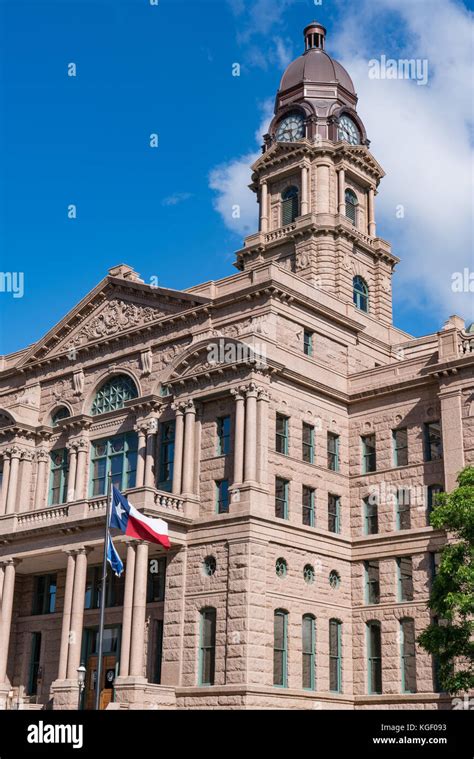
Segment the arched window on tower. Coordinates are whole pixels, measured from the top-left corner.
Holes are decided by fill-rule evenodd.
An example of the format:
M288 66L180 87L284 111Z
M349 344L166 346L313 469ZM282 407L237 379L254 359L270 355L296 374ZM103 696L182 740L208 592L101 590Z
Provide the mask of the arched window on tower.
M99 389L94 398L91 409L91 414L96 415L116 410L123 408L126 401L136 398L139 395L134 381L126 375L118 375L105 382Z
M369 292L367 284L363 278L359 276L355 276L353 280L353 300L356 307L363 312L368 313L369 307Z
M353 191L348 188L345 192L345 215L351 222L355 227L356 223L357 208L358 202L357 197Z
M281 225L285 226L293 222L299 214L299 192L297 186L289 186L282 194L282 218Z
M61 406L54 411L51 416L51 426L55 427L62 420L69 417L70 413L69 409L65 406Z

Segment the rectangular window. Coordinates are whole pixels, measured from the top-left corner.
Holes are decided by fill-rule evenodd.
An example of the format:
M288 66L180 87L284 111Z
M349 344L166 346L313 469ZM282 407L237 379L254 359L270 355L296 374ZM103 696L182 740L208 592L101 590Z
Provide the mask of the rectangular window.
M165 595L166 571L166 566L167 562L165 557L164 557L150 559L149 562L147 580L147 603L158 602L164 601Z
M341 644L342 624L337 620L331 619L329 622L329 690L333 692L342 692L342 657Z
M313 464L315 459L314 451L315 445L315 430L313 426L307 423L303 423L302 430L302 457L304 462Z
M411 529L411 513L410 490L407 488L401 488L397 490L396 511L396 526L397 530Z
M411 557L403 557L397 558L398 586L398 601L412 601L414 596L413 585L413 563Z
M33 696L37 695L38 683L38 677L40 665L41 645L41 632L32 632L29 672L28 685L28 695Z
M440 421L425 423L424 428L424 437L425 461L432 461L439 460L442 456L442 447L441 430Z
M378 604L380 601L380 591L379 568L379 562L374 560L365 561L365 575L366 597L366 604Z
M364 498L364 531L366 535L378 534L378 505L373 495Z
M158 488L162 490L171 490L173 477L174 463L175 437L175 420L165 422L160 425L161 432L160 437L159 471L158 484Z
M51 451L50 456L50 479L49 496L48 501L49 505L53 505L65 503L67 499L67 486L68 464L68 454L67 449L59 449Z
M313 339L314 333L306 329L304 331L304 354L308 356L313 356Z
M216 610L212 608L201 610L200 650L199 685L213 685L215 677L215 657L216 635Z
M441 556L440 552L429 552L430 574L430 584L432 585L439 571L440 562L441 560Z
M287 627L287 613L283 611L279 610L274 613L274 646L273 669L273 685L281 687L287 687L287 659L288 643L287 638L288 634Z
M288 519L288 502L289 482L281 478L277 477L275 481L275 516L284 519Z
M341 533L340 497L333 494L328 494L328 531L335 533Z
M416 674L415 628L414 619L403 619L400 623L401 668L402 676L402 692L407 693L415 693L417 689Z
M45 575L34 576L33 602L32 615L40 615L54 613L55 611L57 584L57 579L56 574L45 574Z
M393 443L394 465L395 467L399 467L408 465L408 432L406 428L392 430Z
M376 471L376 439L375 434L361 436L362 450L362 473L370 473Z
M92 497L106 494L109 474L111 474L112 484L121 491L135 487L138 437L136 433L128 433L107 439L93 441L91 445L92 449L91 460L91 478L90 493Z
M309 690L315 690L315 619L310 615L304 615L302 621L302 688Z
M338 472L340 467L339 456L339 436L333 433L329 432L327 434L327 457L328 461L327 465L329 470Z
M430 526L430 519L433 508L436 501L436 496L440 493L444 492L443 486L435 484L428 486L427 491L427 525Z
M302 491L302 520L304 525L313 527L315 524L315 490L312 488L307 486L303 486Z
M222 480L216 481L216 501L217 513L221 514L229 512L229 481L226 479Z
M382 665L381 642L381 625L375 621L367 624L368 646L368 656L369 694L382 694Z
M276 451L283 454L288 455L289 445L289 419L281 414L276 414L276 438L275 443L276 447Z
M163 647L163 619L159 619L155 621L155 655L153 671L153 683L157 684L161 684L162 659Z
M218 455L226 455L230 453L230 416L226 416L217 418L217 451Z
M95 609L100 608L101 598L101 591L102 565L88 567L87 571L84 604L84 609ZM125 573L122 574L120 578L108 570L106 589L106 607L115 607L123 605L123 601L125 582Z

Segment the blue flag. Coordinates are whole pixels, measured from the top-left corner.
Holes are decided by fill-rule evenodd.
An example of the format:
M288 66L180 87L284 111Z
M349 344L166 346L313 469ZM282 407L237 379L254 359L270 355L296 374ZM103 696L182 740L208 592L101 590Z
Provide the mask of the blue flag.
M107 555L107 559L113 571L116 576L120 577L124 570L124 566L122 561L113 544L110 534L108 537Z

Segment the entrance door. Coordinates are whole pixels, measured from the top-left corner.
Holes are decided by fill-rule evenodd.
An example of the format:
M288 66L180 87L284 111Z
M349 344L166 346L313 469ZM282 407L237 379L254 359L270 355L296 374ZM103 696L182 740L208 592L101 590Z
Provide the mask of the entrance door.
M112 701L117 658L115 654L105 654L103 657L102 673L101 677L99 709L106 709L107 705ZM98 655L92 655L88 658L87 667L85 697L84 705L86 710L93 710L95 706L95 684L97 676Z

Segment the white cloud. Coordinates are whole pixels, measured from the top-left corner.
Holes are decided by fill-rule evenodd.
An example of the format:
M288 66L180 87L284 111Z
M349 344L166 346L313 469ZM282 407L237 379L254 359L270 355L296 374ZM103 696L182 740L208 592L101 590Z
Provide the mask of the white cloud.
M192 193L186 192L178 192L166 197L162 201L162 206L173 206L185 201L192 197Z

